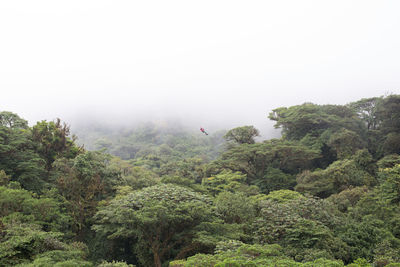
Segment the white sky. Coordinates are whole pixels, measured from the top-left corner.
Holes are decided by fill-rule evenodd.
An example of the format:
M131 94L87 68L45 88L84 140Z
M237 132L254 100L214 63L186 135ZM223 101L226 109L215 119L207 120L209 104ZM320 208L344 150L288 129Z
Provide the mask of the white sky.
M0 1L0 110L14 111L31 122L59 117L68 121L78 116L111 114L116 117L134 118L176 116L202 126L229 123L236 126L252 124L259 128L270 125L266 116L273 108L298 104L305 102L343 104L363 98L382 95L388 92L400 94L400 1L339 0L331 1L319 0L231 1L132 1L55 1L10 1ZM105 120L113 120L109 115Z

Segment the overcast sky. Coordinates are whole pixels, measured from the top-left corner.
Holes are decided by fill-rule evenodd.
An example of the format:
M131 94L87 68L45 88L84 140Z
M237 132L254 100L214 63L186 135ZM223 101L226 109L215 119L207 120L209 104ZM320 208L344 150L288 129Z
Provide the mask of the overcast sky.
M254 125L260 129L269 124L266 116L273 108L311 102L322 104L344 104L362 98L400 92L400 1L337 0L333 1L276 0L272 1L189 1L83 1L25 1L0 1L0 110L14 111L32 123L42 119L51 120L58 117L68 121L88 115L104 116L105 121L117 118L143 118L150 115L153 119L175 116L203 127L212 127L228 122L233 125Z

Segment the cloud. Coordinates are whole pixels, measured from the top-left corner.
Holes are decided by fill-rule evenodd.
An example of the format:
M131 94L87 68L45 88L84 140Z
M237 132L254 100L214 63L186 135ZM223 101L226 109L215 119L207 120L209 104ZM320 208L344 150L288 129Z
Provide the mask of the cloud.
M400 39L397 33L400 26L400 19L397 13L400 7L397 1L294 1L198 1L70 1L63 3L52 1L14 1L0 3L0 88L1 92L0 109L15 111L31 121L60 117L69 120L93 116L108 118L150 118L177 117L195 124L235 125L254 124L260 128L271 125L266 118L269 111L280 106L289 106L306 102L342 104L362 98L381 95L388 91L398 94L400 86L400 50Z

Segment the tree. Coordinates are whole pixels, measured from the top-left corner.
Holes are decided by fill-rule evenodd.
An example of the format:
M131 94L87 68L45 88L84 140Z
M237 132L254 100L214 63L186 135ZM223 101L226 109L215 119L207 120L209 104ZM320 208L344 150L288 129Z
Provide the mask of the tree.
M215 200L215 210L219 216L223 219L225 223L231 223L229 224L236 223L236 224L251 223L255 218L255 206L249 199L245 194L239 192L237 193L226 192L227 191L219 193Z
M351 108L357 113L358 117L364 121L367 127L368 131L377 129L380 123L377 117L377 108L381 101L382 101L382 97L374 97L372 98L364 98L358 101L350 103L351 104L346 105Z
M283 107L275 109L269 114L269 119L276 121L275 128L281 128L285 138L292 140L300 140L308 134L317 137L321 135L326 129L336 130L343 128L354 131L361 136L365 131L362 121L358 118L356 113L349 107L337 105L318 105L310 103L304 103L306 104L289 107L290 108Z
M261 193L267 194L271 192L271 191L283 189L293 189L296 183L295 177L296 176L285 173L279 169L271 167L269 167L265 172L264 177L260 178L256 178L253 183L258 186L260 189Z
M336 258L342 259L346 257L345 244L335 237L333 230L342 222L341 214L329 202L319 199L301 197L282 202L278 202L272 199L261 201L261 210L259 216L252 225L254 238L257 243L265 244L268 243L278 243L284 247L287 254L300 261L305 260L313 260L319 257Z
M52 163L56 160L57 157L73 158L77 155L82 152L82 149L75 145L74 140L75 142L76 137L69 138L70 132L69 126L65 123L62 124L60 119L58 119L54 122L50 122L44 121L39 122L34 126L32 128L32 139L35 145L35 149L40 156L45 160L46 164L46 170L50 171L52 167Z
M156 174L151 171L139 166L135 166L131 163L127 161L122 160L116 157L111 157L109 168L115 172L121 174L121 181L124 185L128 185L134 189L139 189L157 184L160 179Z
M286 203L296 199L305 198L303 195L295 191L289 190L277 190L269 193L265 198L266 199L272 200L279 203Z
M354 109L346 106L334 105L317 105L310 103L306 103L302 105L294 106L288 108L284 107L273 110L269 116L270 119L276 121L275 128L282 128L283 139L290 140L297 140L301 143L309 147L320 151L320 158L315 161L315 167L325 168L339 157L340 158L346 157L350 154L355 152L358 148L362 147L367 139L367 129L363 121L357 115ZM349 148L346 144L351 144Z
M233 147L221 155L220 158L208 165L209 172L218 173L224 169L228 169L234 171L239 171L247 175L247 183L252 184L265 184L268 180L268 175L277 176L273 169L278 169L284 172L283 177L286 174L296 174L301 171L310 168L314 160L319 157L319 152L295 141L289 141L273 139L262 143L248 144L244 144ZM290 188L293 184L292 182L288 182ZM289 176L283 180L290 180L290 175ZM284 189L281 187L273 189Z
M89 151L79 155L73 159L62 158L54 162L54 178L56 181L56 186L60 193L69 203L68 210L75 222L74 230L77 235L78 240L83 241L86 233L90 230L91 218L95 214L99 201L114 195L115 187L122 184L121 177L118 171L109 167L109 156L100 152L91 152Z
M35 151L33 142L31 141L29 131L25 129L15 128L9 128L5 126L0 126L0 169L4 171L11 177L11 181L16 181L20 183L23 188L37 192L39 192L46 188L47 180L45 176L45 163Z
M398 164L400 164L400 155L396 154L391 154L382 158L377 162L377 166L381 169L391 168Z
M41 230L38 225L19 222L8 222L0 226L0 266L15 266L20 263L23 266L82 266L89 267L93 265L89 262L84 260L85 256L84 246L75 243L67 244L59 240L62 233L54 232L48 232Z
M228 170L224 170L218 174L214 176L203 179L202 184L211 194L215 196L224 191L235 192L242 192L251 193L255 188L249 188L249 186L245 184L246 175L239 172L233 172Z
M28 124L27 121L21 118L16 114L11 112L6 111L2 111L1 113L0 111L0 126L3 126L12 129L26 129L28 128Z
M394 154L399 154L400 152L400 133L395 132L391 132L393 133L389 133L385 138L382 147L383 150L385 155Z
M400 131L400 95L390 95L383 99L379 104L377 108L376 114L377 118L380 123L379 126L379 130L385 135L391 133Z
M341 261L325 259L326 258L320 258L314 261L301 262L297 262L285 255L285 249L276 244L261 245L259 244L250 245L235 241L219 242L213 255L207 254L197 254L184 260L174 261L170 263L169 267L187 267L191 266L206 267L210 266L221 267L230 266L234 267L247 266L251 267L274 266L282 266L305 267L317 266L334 267L342 267L345 265Z
M288 229L282 241L283 245L287 248L289 255L294 257L298 261L309 261L324 257L325 258L333 259L337 258L342 259L346 257L346 248L344 242L334 236L333 232L328 227L317 221L301 218L292 227Z
M332 229L338 225L340 221L340 215L333 205L325 200L313 198L305 198L302 197L283 202L278 202L273 199L262 200L260 204L261 210L259 216L253 225L254 233L254 239L259 243L271 243L281 241L283 240L289 229L293 228L296 223L301 219L316 221Z
M232 146L232 144L254 144L255 142L254 138L258 136L259 136L259 131L255 128L252 126L241 126L243 127L238 127L230 130L226 133L224 137L226 141L230 142Z
M62 203L57 200L46 195L38 196L38 195L23 189L16 189L0 186L0 266L14 266L17 264L24 264L24 266L54 266L65 261L73 261L80 266L90 266L91 264L83 260L85 254L82 247L76 247L72 244L68 245L62 242L71 238L71 230L72 218L66 213ZM55 190L47 193L51 195Z
M334 203L337 208L342 212L347 212L349 208L353 208L358 202L368 191L368 187L364 186L360 186L362 187L351 187L340 192L336 194L331 195L328 199L330 202Z
M373 147L375 151L376 157L380 157L382 154L387 155L393 153L400 153L400 139L399 135L400 127L400 95L389 95L381 100L377 106L376 113L376 117L379 123L378 131L372 131L371 138L372 147Z
M320 152L312 148L306 146L300 143L295 141L291 141L281 140L272 139L264 142L264 151L261 153L266 156L271 163L271 167L279 169L286 173L292 174L296 174L303 170L312 168L313 162L320 157L319 153Z
M346 159L344 160L336 161L324 170L317 170L313 172L305 171L297 176L297 184L294 190L304 193L309 193L315 196L325 198L333 194L341 192L343 190L356 186L364 186L362 185L372 186L376 183L376 179L361 166L357 163L355 159Z
M379 174L380 178L382 182L380 188L385 198L386 199L393 203L399 204L400 202L400 164L398 164L390 168L383 169Z
M362 222L356 222L352 221L344 225L343 229L339 235L340 238L346 243L348 247L349 257L349 262L361 257L366 259L372 261L374 257L374 251L381 242L389 241L394 244L394 248L399 248L399 240L394 238L392 234L384 226L385 222L375 218L370 215L363 217Z
M133 245L141 263L148 266L152 265L158 267L166 260L171 257L182 257L187 253L199 247L205 246L204 242L210 242L217 237L212 237L209 231L214 228L213 224L215 217L211 210L211 203L208 198L200 194L179 186L169 184L165 185L161 184L139 190L122 197L113 199L107 206L101 208L95 217L97 222L92 228L99 233L104 233L111 239L121 238L135 240Z
M200 182L202 177L204 176L203 169L203 165L205 161L201 158L197 157L192 158L178 159L174 160L170 160L166 163L161 165L159 172L161 176L168 175L178 176L187 178L195 182Z
M360 136L355 133L355 132L342 128L331 135L327 143L328 146L332 147L334 151L335 151L338 159L350 158L351 156L355 154L356 151L362 148L363 148L363 142L360 137Z
M0 170L0 186L4 186L8 184L11 178L11 177L7 175L4 171L5 170Z

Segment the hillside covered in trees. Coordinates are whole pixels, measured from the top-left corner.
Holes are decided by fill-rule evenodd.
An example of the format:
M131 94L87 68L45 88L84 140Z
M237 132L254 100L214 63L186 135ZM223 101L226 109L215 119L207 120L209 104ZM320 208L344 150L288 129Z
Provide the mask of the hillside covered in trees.
M197 266L400 266L400 94L359 100L345 105L319 105L310 103L274 109L268 116L282 132L282 138L256 142L259 131L250 125L204 135L177 127L148 123L133 128L111 130L101 126L83 128L81 143L70 132L69 126L60 120L39 122L30 127L24 119L9 111L0 111L0 266L168 266L172 267Z

